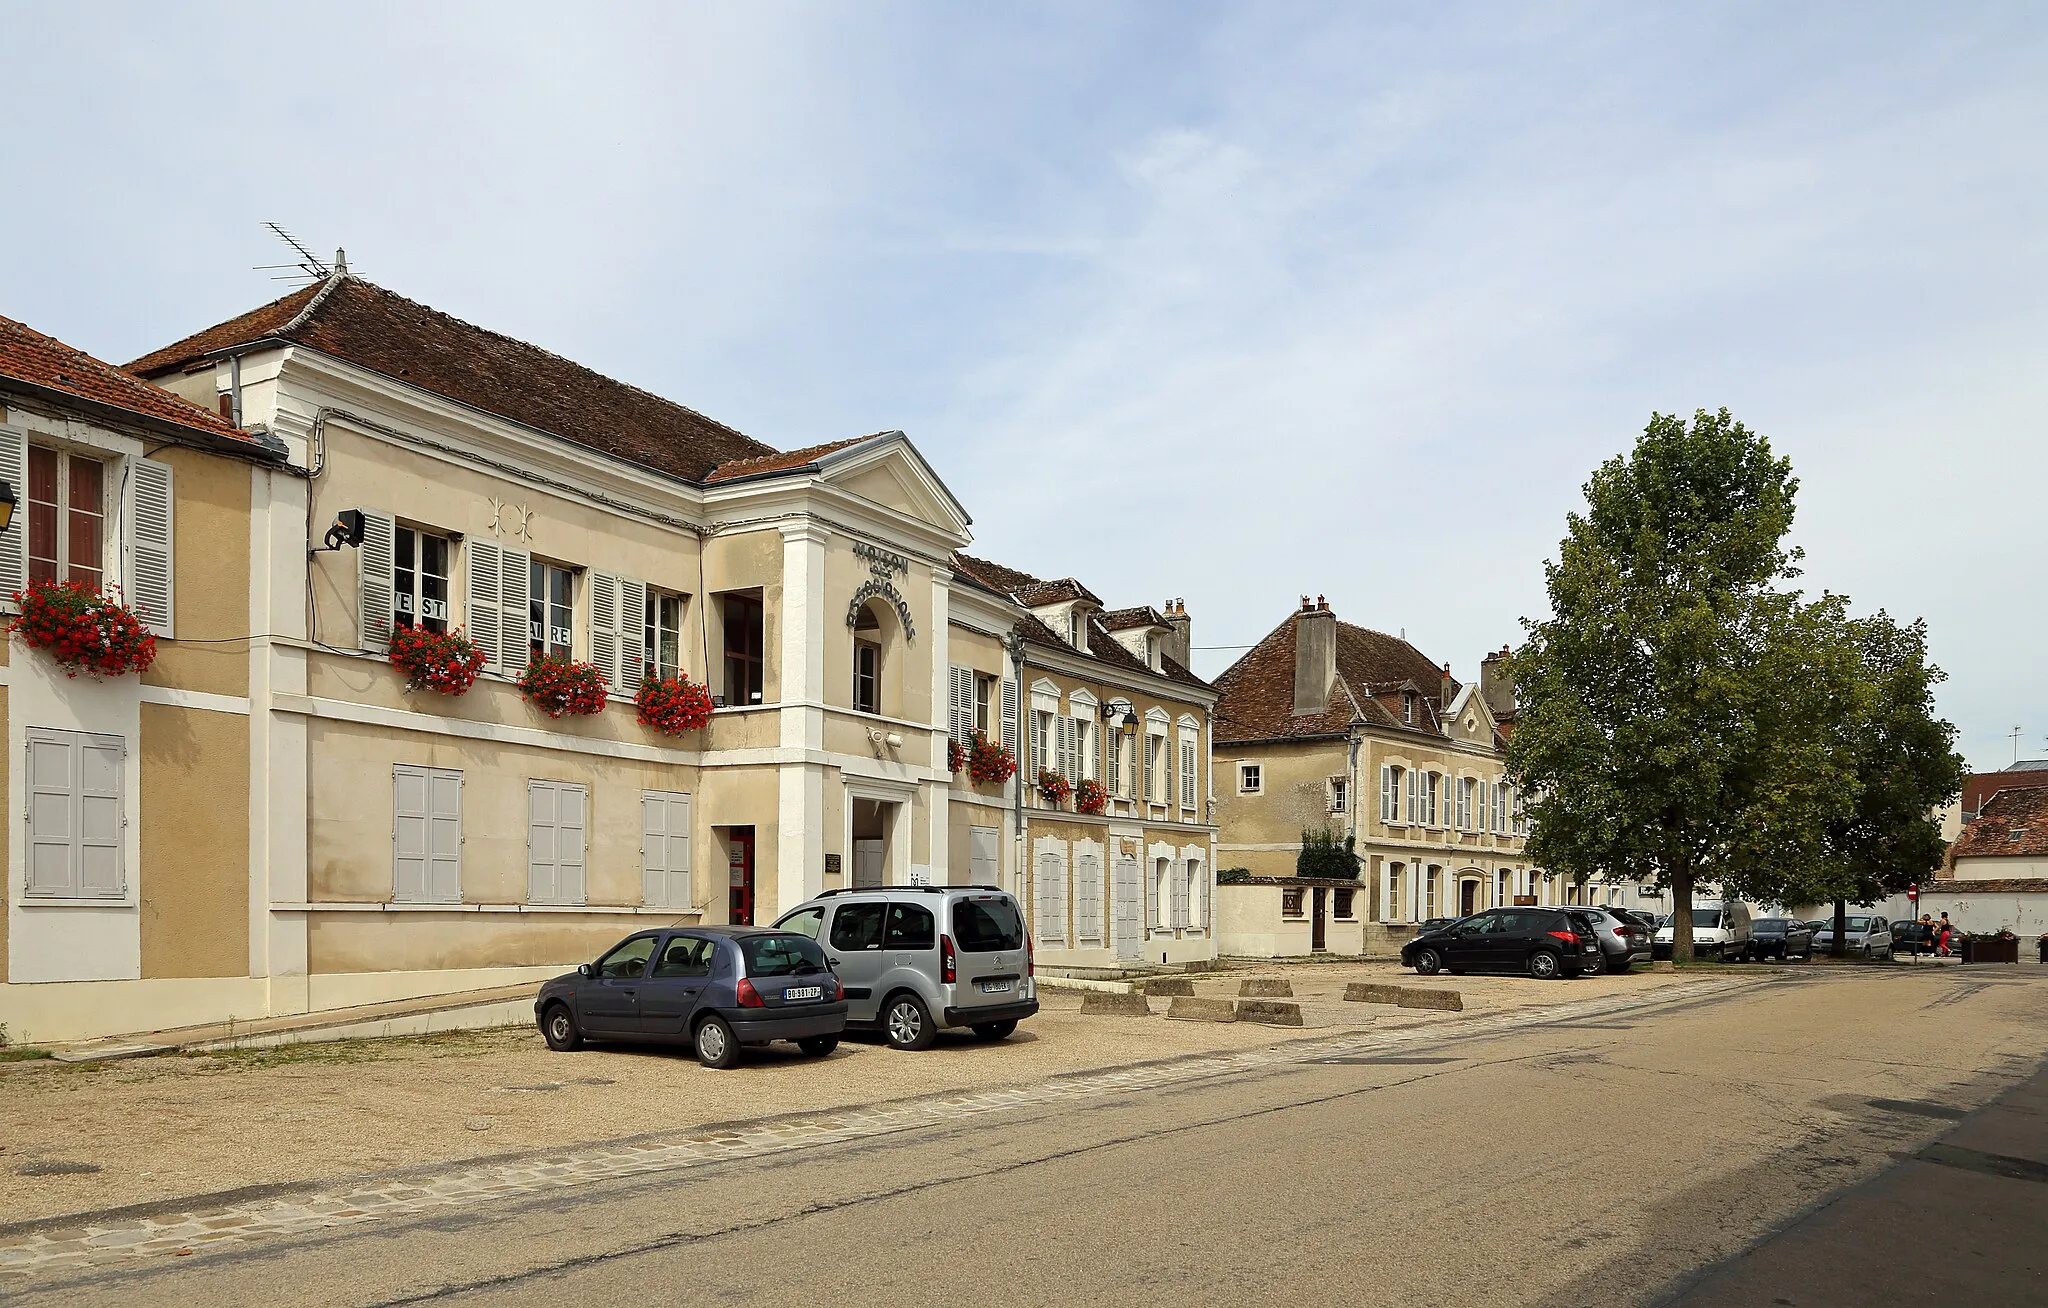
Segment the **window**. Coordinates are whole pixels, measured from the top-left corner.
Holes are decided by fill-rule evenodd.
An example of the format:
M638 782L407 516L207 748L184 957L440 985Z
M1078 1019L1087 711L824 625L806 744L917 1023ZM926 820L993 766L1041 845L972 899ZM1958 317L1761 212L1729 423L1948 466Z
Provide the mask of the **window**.
M1284 918L1300 918L1304 916L1304 889L1300 887L1283 888L1281 910Z
M1415 721L1415 703L1416 697L1413 692L1404 691L1401 696L1403 720L1405 724L1412 725Z
M1438 916L1438 890L1440 878L1440 869L1434 865L1427 869L1424 880L1423 915L1424 919Z
M400 764L394 766L394 902L457 903L461 902L462 772Z
M1398 824L1401 820L1401 797L1404 769L1393 765L1383 765L1381 771L1381 790L1380 815L1382 822Z
M1334 917L1339 920L1351 920L1354 916L1356 889L1339 888L1333 891L1333 909Z
M991 675L977 672L973 674L973 728L992 741L998 738L998 725L994 720L997 678Z
M1417 788L1421 801L1418 821L1425 826L1434 826L1438 824L1442 775L1434 772L1419 775Z
M104 581L105 465L87 456L31 446L27 452L28 580L80 582L97 591Z
M1188 910L1187 915L1187 925L1190 929L1199 930L1206 928L1209 921L1208 901L1209 887L1201 859L1188 859L1186 865Z
M642 836L643 902L644 906L686 909L693 907L691 848L691 796L685 792L642 791Z
M1034 923L1037 939L1043 942L1064 945L1067 937L1066 916L1066 867L1064 855L1056 852L1040 852L1034 887Z
M830 970L823 952L812 939L796 934L777 935L753 935L741 937L739 941L747 975L753 977L794 976L821 973Z
M956 900L952 909L952 932L958 948L965 953L979 953L1022 950L1024 944L1023 925L1013 902L1006 897L989 897Z
M1262 792L1262 765L1254 763L1239 764L1239 792L1243 794L1257 794Z
M572 657L573 624L572 619L573 575L568 569L535 559L530 561L529 618L529 650L532 655L566 659Z
M887 905L875 903L845 904L835 912L830 930L830 945L836 950L867 951L881 949Z
M30 727L27 734L27 895L73 898L119 898L126 894L123 830L126 824L123 804L125 744L120 737Z
M666 679L680 677L683 672L681 653L681 631L684 608L684 597L648 588L644 602L642 651L645 675Z
M1081 779L1099 780L1099 748L1098 723L1091 717L1075 718L1075 728L1077 757L1077 771Z
M1047 710L1035 710L1033 715L1034 727L1032 766L1037 769L1056 770L1057 759L1055 754L1054 731L1055 714Z
M450 545L447 538L401 525L394 530L394 565L393 580L395 625L410 627L416 625L427 631L442 633L448 630Z
M1346 778L1340 776L1327 778L1327 796L1329 812L1341 814L1348 812L1348 784Z
M798 933L816 939L822 926L823 909L819 907L811 907L798 910L786 916L776 923L776 929Z
M653 953L657 938L651 934L628 939L600 959L595 969L599 978L626 979L641 977Z
M764 612L761 600L751 595L732 593L723 596L725 700L728 705L739 706L763 703L764 690L763 633Z
M934 914L924 906L910 904L889 904L886 922L884 948L890 950L928 950L937 948L937 936Z
M587 835L587 791L583 785L532 779L529 783L529 880L528 903L578 905L585 903L585 862Z
M857 712L876 714L881 713L881 664L880 625L871 606L864 606L857 615L854 632L854 667L853 671L854 707Z
M1476 782L1473 778L1458 778L1455 793L1455 825L1462 830L1472 830L1474 821L1474 801Z
M1069 612L1069 642L1077 649L1085 649L1085 614L1077 608Z
M706 978L710 976L713 946L709 939L678 936L669 940L651 974L655 978Z
M1180 925L1176 917L1178 901L1172 882L1171 859L1162 857L1155 860L1153 871L1153 885L1152 890L1154 925L1160 929Z
M1383 919L1389 921L1404 920L1407 901L1407 885L1405 875L1405 864L1394 862L1388 865L1387 894Z

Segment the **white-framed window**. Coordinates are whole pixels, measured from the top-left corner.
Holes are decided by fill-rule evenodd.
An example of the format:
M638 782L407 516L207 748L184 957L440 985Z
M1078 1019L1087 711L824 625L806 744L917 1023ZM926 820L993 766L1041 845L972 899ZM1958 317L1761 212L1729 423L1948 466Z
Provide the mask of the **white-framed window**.
M1439 822L1439 803L1442 787L1442 775L1433 771L1417 775L1417 789L1421 800L1418 821L1422 826L1436 826Z
M1238 768L1238 793L1243 794L1262 794L1262 765L1258 763L1239 763Z
M1348 793L1348 779L1342 776L1332 776L1326 779L1327 805L1329 812L1336 814L1348 813L1349 798Z
M1191 864L1180 864L1177 868L1171 861L1167 861L1167 876L1170 883L1171 904L1169 925L1178 932L1191 928L1190 903L1192 897Z
M393 527L393 625L408 627L417 626L430 632L445 633L450 625L450 588L452 545L448 537L403 524Z
M1091 846L1077 846L1075 857L1075 927L1077 944L1100 944L1104 938L1102 855Z
M1403 723L1409 725L1413 725L1416 719L1416 697L1414 693L1409 691L1404 691L1401 696Z
M1474 821L1474 800L1477 783L1474 778L1457 778L1455 794L1455 826L1461 830L1472 830Z
M462 795L463 775L460 771L401 764L394 766L393 848L394 852L394 903L461 903Z
M985 737L993 741L1000 737L999 724L994 717L998 710L997 697L999 677L976 671L972 675L972 729L981 731Z
M1191 858L1185 862L1188 887L1188 927L1192 930L1206 930L1210 921L1209 882L1202 860Z
M666 679L679 677L684 673L682 629L685 607L685 596L648 587L642 605L641 671L643 675Z
M643 905L686 910L693 908L691 848L691 797L688 793L642 790Z
M573 630L574 574L569 568L537 559L529 559L528 649L531 655L566 659L573 656Z
M1112 791L1117 795L1127 799L1133 797L1134 772L1131 756L1133 747L1133 738L1129 733L1119 730L1112 735Z
M1508 787L1503 783L1496 782L1492 787L1491 802L1491 830L1497 834L1505 834L1509 831L1507 799Z
M1407 865L1401 862L1391 862L1387 865L1386 878L1386 891L1383 903L1382 920L1390 922L1406 921L1408 893Z
M124 898L127 892L125 873L125 742L122 737L33 727L26 731L26 830L27 844L25 898Z
M1046 709L1033 709L1033 757L1031 765L1034 769L1056 770L1057 760L1055 742L1055 729L1056 713Z
M101 459L88 454L30 445L27 450L27 479L22 498L26 529L28 581L75 581L98 591L103 588L106 563L105 548L107 466Z
M1085 649L1086 625L1086 617L1082 610L1075 608L1069 611L1068 626L1069 643L1077 649Z
M1400 823L1402 819L1401 800L1404 769L1393 764L1383 764L1381 770L1380 819L1386 823Z
M1179 896L1174 887L1171 858L1159 857L1154 860L1152 875L1152 891L1153 925L1160 929L1170 929L1180 925L1179 916L1181 910Z
M1067 938L1066 892L1067 868L1065 856L1055 852L1043 851L1038 856L1034 892L1034 924L1036 939L1042 944L1065 945Z
M585 902L585 864L587 841L587 790L583 785L535 779L529 781L529 878L528 903L578 906Z

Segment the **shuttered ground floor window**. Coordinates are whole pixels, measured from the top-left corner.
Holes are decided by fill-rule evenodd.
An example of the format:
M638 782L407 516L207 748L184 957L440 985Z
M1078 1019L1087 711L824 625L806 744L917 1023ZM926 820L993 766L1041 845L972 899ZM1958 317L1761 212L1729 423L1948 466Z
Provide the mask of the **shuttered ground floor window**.
M461 902L462 772L401 764L394 766L394 898L395 902L456 903Z
M542 780L529 781L529 902L537 904L582 905L585 901L585 874L587 791L583 785Z
M1034 899L1036 937L1042 943L1064 945L1067 939L1066 886L1067 872L1065 859L1056 853L1047 852L1039 854Z
M120 898L126 894L123 840L125 742L119 737L31 727L27 733L27 834L29 846L25 892L30 897Z
M646 906L685 909L692 907L691 862L691 798L686 793L642 791L643 862L643 896Z

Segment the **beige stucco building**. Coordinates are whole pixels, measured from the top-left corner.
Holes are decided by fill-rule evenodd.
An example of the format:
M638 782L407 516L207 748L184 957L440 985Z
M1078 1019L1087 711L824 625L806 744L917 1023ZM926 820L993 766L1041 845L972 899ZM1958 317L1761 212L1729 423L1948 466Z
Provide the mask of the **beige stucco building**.
M1217 890L1219 946L1225 955L1288 956L1319 952L1385 954L1395 951L1413 923L1509 903L1558 901L1565 891L1526 858L1526 821L1504 767L1504 724L1512 721L1513 699L1500 655L1488 655L1477 685L1462 684L1403 639L1340 622L1325 603L1304 598L1300 607L1217 679L1216 742L1218 858L1226 872ZM1295 876L1305 830L1351 840L1361 876L1356 882Z

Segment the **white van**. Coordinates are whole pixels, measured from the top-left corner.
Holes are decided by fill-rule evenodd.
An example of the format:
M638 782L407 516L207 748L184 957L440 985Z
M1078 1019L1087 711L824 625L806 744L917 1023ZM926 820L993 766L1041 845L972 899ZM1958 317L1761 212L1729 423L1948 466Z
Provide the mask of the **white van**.
M1752 918L1747 904L1740 900L1695 902L1692 909L1692 940L1695 959L1717 957L1722 961L1748 961L1752 953ZM1661 916L1653 945L1653 957L1658 959L1672 958L1673 932L1670 915Z

